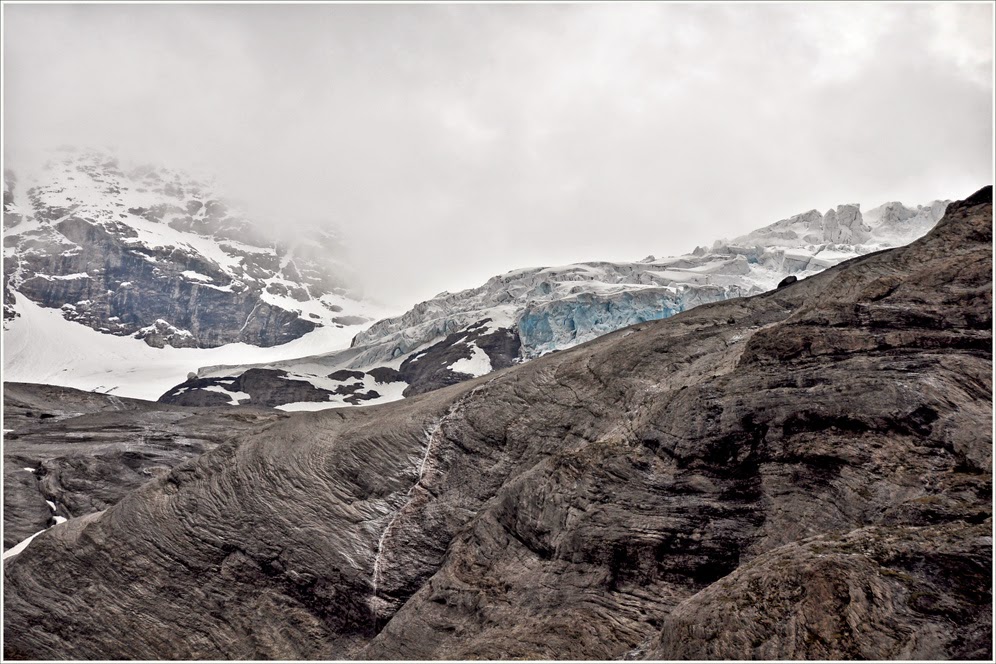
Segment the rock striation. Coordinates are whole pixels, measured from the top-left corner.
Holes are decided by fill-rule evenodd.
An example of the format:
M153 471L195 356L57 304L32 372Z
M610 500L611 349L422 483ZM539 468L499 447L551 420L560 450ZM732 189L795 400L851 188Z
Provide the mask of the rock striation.
M53 386L4 382L4 515L3 530L5 551L37 532L60 521L101 511L116 503L125 494L187 460L213 448L235 434L284 417L283 413L248 409L194 409L165 406L144 401Z
M992 659L992 576L992 190L953 204L930 234L906 247L863 256L766 294L705 304L662 321L644 322L575 348L392 404L295 415L235 438L132 491L106 510L53 526L5 564L5 656L12 659L198 658L363 659L873 658Z

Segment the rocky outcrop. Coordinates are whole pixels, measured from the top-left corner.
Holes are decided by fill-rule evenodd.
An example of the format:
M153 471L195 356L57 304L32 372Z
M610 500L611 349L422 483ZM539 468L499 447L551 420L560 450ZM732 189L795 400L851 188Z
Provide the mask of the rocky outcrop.
M962 523L915 527L866 527L841 535L824 535L779 547L747 563L727 577L678 605L665 619L660 634L643 654L652 659L866 660L871 659L932 660L944 654L961 659L991 660L992 521L989 517L981 524ZM959 627L952 629L944 624L949 619Z
M405 381L408 385L403 394L407 397L447 386L497 370L509 367L519 358L520 340L517 333L506 328L488 326L492 319L484 319L448 336L425 350L411 356L404 361L392 379ZM473 359L476 353L484 353L484 364L476 370L470 367L462 369L462 362ZM377 367L370 372L376 376Z
M4 177L5 319L16 317L15 297L25 297L45 307L60 309L64 317L105 333L139 338L156 347L213 347L233 342L272 347L298 338L322 325L353 326L370 320L359 316L332 316L351 303L347 282L348 270L337 257L343 253L337 238L325 231L303 229L294 243L288 243L225 203L211 186L165 168L125 168L103 152L64 152L25 185L11 173Z
M231 441L149 482L103 512L54 526L5 563L5 655L9 658L498 658L862 657L991 658L991 545L981 539L991 525L992 457L992 188L952 207L930 235L907 247L865 256L764 295L704 305L662 321L644 323L503 371L384 406L297 415Z
M308 382L295 379L283 371L266 369L251 369L235 378L198 378L194 376L168 392L159 399L160 403L188 406L211 406L234 405L272 406L296 402L325 402L336 392L318 388ZM349 377L340 377L339 380L348 380Z

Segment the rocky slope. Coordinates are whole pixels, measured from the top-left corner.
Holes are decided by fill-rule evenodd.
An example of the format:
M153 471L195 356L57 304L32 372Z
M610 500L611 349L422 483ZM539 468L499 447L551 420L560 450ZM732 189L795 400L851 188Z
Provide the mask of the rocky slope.
M100 511L116 503L126 493L187 460L213 448L236 433L284 417L279 413L240 409L191 409L166 406L149 402L46 385L8 383L4 383L4 513L3 534L5 551L57 522Z
M705 303L773 290L784 278L805 278L850 258L907 243L925 234L942 216L948 201L908 208L894 201L862 214L858 205L842 205L823 214L813 210L775 223L730 241L718 241L709 251L704 246L685 256L628 263L601 262L518 270L492 278L482 286L422 302L402 316L380 320L355 336L350 349L276 363L202 367L196 379L175 386L160 398L165 403L202 405L219 401L210 391L237 380L247 369L255 369L249 403L296 410L325 408L410 396L475 377L554 351L562 350L631 324L665 318ZM299 384L295 390L285 389L288 380Z
M642 658L840 657L958 659L992 657L992 437L992 190L953 205L930 235L903 248L865 256L761 296L704 305L666 320L647 322L505 371L382 406L296 415L231 441L134 490L105 511L55 525L5 563L5 655L9 658Z
M276 224L253 221L224 199L213 185L167 168L124 165L107 151L58 151L40 172L4 172L4 311L5 329L18 315L18 298L60 310L65 318L107 334L134 337L156 347L211 347L237 342L258 346L273 346L297 339L320 326L346 327L365 322L361 306L349 289L349 271L342 261L342 246L329 231L303 229L292 242L273 235Z

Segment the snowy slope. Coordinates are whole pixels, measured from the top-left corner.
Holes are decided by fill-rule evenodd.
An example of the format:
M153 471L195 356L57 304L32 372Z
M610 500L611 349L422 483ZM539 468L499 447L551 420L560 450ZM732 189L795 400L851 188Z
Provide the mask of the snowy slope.
M14 308L19 315L3 333L3 381L44 383L143 399L155 400L169 388L186 379L187 374L206 364L225 363L255 363L288 360L346 346L356 328L322 327L298 339L282 345L265 348L238 343L208 349L196 348L155 348L133 338L105 334L63 318L59 310L41 307L24 297L18 297Z
M271 386L290 380L307 381L317 389L308 395L309 410L343 404L341 396L348 393L352 403L379 402L405 384L404 397L458 382L554 351L565 349L631 324L665 318L703 303L760 293L774 288L789 274L803 279L848 259L910 242L926 233L942 217L947 201L937 201L910 209L898 203L888 203L863 216L858 205L842 205L823 214L814 210L771 224L743 236L676 257L628 262L598 262L515 270L492 278L480 287L454 293L444 293L419 304L401 316L378 321L355 336L350 349L289 361L203 367L196 380L183 383L164 395L163 400L176 403L201 403L199 390L253 371L253 384L262 385L252 396L254 404L279 406L287 395Z
M226 200L212 183L168 168L126 165L104 150L55 151L47 164L32 172L4 171L4 380L48 383L153 400L202 365L284 360L347 346L354 335L388 312L351 291L352 270L342 261L343 246L330 230L275 220L252 220ZM276 236L274 228L291 225L296 231L288 237Z

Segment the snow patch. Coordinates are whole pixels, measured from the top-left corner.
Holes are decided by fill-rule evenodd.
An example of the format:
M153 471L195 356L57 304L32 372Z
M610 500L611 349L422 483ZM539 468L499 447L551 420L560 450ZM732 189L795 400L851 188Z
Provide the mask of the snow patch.
M361 394L376 391L380 396L373 399L359 401L356 405L345 401L351 394L331 394L328 401L318 402L294 402L277 406L277 409L289 412L300 411L314 411L344 407L361 407L386 403L402 399L404 390L408 387L407 383L400 381L386 383L377 383L370 375L365 375L362 382L362 388L356 391ZM296 380L304 380L317 387L331 391L341 385L356 385L359 381L355 380L340 382L319 376L298 375L286 378Z
M471 358L463 358L453 363L449 368L453 371L459 373L469 374L475 377L481 376L491 372L493 370L490 358L484 350L477 346L473 341L468 344L472 353Z
M46 528L30 536L5 552L3 553L2 558L4 561L23 552L31 542L35 538L47 530Z
M85 272L80 273L76 273L64 275L48 275L37 273L33 276L49 280L72 280L87 279L91 278L89 274Z
M288 412L311 411L319 411L342 405L340 404L333 404L326 402L294 402L277 406L276 409Z
M248 393L237 391L234 392L226 389L219 385L213 385L200 388L198 388L207 391L217 392L228 396L230 399L229 405L239 405L240 400L247 400L251 398Z
M186 270L181 273L184 277L190 280L208 282L210 282L214 280L206 275L205 275L192 270Z

